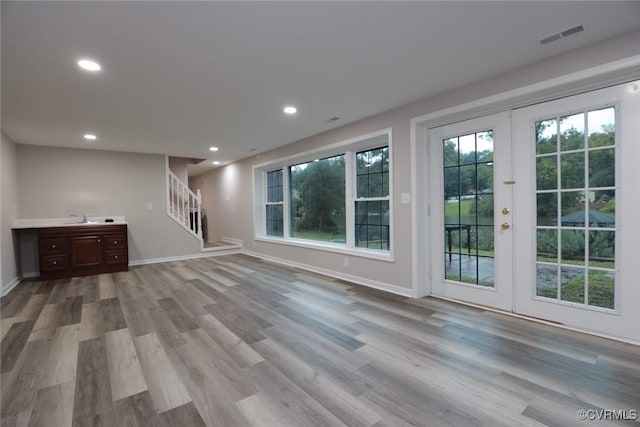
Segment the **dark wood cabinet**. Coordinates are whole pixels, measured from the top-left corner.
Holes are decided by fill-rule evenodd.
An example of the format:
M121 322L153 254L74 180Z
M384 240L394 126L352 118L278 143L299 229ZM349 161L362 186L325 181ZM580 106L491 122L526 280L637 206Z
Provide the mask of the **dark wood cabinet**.
M71 268L80 268L91 267L103 264L103 245L101 236L76 236L71 238Z
M52 279L105 273L128 270L128 258L127 225L86 225L71 227L57 227L43 228L39 230L39 248L40 274L42 279Z

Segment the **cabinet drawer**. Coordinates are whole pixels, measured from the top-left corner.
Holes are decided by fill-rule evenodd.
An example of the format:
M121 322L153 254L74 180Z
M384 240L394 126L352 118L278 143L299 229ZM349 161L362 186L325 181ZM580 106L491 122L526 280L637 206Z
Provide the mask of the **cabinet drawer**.
M64 270L69 267L69 259L68 254L57 254L55 255L46 255L42 257L42 263L41 268L45 271L51 271Z
M125 250L109 250L105 252L105 264L127 264L127 256Z
M112 236L105 236L106 244L106 248L112 249L124 248L125 246L125 236L123 235L114 235Z
M50 253L63 252L69 249L68 238L42 238L40 241L40 250L44 253Z

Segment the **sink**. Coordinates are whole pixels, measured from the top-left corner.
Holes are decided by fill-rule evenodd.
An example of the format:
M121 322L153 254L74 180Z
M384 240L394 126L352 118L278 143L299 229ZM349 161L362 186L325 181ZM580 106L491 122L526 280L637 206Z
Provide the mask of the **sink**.
M71 222L67 222L63 224L65 225L89 225L98 224L101 222L95 221L73 221Z

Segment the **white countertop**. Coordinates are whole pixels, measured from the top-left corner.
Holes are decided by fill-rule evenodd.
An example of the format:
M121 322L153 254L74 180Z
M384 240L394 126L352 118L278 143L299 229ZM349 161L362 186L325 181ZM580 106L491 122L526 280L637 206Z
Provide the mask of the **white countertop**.
M53 227L78 227L96 225L120 225L127 224L126 220L124 216L107 216L105 217L87 217L88 222L83 222L81 217L49 218L47 218L13 219L12 229L29 229ZM113 222L105 222L106 219L113 219Z

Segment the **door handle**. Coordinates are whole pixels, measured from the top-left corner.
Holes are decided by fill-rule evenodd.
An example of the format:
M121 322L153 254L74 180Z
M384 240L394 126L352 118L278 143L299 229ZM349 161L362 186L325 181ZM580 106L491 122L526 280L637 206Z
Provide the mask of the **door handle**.
M510 224L505 222L501 224L501 228L504 230L508 230L510 228Z
M503 208L501 212L502 212L503 215L506 215L510 213L510 209L505 207L506 208Z

